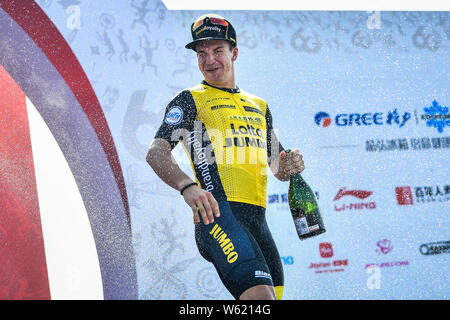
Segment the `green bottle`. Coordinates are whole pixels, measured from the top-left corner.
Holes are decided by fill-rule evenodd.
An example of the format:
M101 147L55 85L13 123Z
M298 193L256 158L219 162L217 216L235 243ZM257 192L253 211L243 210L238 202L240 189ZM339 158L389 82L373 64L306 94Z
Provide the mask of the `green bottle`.
M299 173L290 176L290 180L288 196L289 205L290 209L298 235L301 240L324 233L326 231L320 212L315 194ZM285 150L287 154L291 150Z

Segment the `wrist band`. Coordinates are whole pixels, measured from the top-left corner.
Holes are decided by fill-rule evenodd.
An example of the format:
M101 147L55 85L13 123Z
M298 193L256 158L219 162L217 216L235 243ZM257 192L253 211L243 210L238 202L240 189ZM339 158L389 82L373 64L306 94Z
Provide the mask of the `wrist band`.
M198 185L197 186L199 185L195 182L193 182L185 186L180 190L180 194L183 195L184 190L185 190L190 187L194 185Z

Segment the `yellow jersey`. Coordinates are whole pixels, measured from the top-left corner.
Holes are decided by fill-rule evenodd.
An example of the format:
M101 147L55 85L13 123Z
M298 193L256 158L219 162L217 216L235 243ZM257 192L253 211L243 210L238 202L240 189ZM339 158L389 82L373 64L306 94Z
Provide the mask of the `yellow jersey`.
M167 106L163 123L156 133L155 138L162 138L169 142L173 149L179 141L183 141L183 146L191 162L197 183L204 189L212 193L216 200L225 200L246 203L266 207L268 165L272 156L277 157L283 149L273 131L271 114L266 102L262 99L238 88L234 89L218 88L210 85L204 81L194 87L186 89L177 94Z

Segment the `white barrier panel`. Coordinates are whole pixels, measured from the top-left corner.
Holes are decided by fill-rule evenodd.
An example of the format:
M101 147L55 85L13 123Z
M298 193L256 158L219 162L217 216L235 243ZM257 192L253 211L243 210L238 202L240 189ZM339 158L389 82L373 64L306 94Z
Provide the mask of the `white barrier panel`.
M29 99L27 99L27 108L30 127L34 163L45 249L45 254L47 265L51 298L55 300L80 299L103 299L103 290L100 269L94 240L87 213L74 179L65 159L55 140L45 123Z

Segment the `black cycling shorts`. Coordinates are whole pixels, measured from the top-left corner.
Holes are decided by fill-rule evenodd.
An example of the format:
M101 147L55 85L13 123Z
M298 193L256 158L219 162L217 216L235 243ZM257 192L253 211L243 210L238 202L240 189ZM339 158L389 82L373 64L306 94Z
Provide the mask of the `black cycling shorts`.
M214 218L214 222L206 225L202 222L195 224L195 237L198 248L202 256L207 260L213 263L223 283L236 300L243 292L256 285L267 285L277 287L284 285L283 267L278 251L267 224L265 217L265 208L254 205L236 202L219 201L220 217Z

